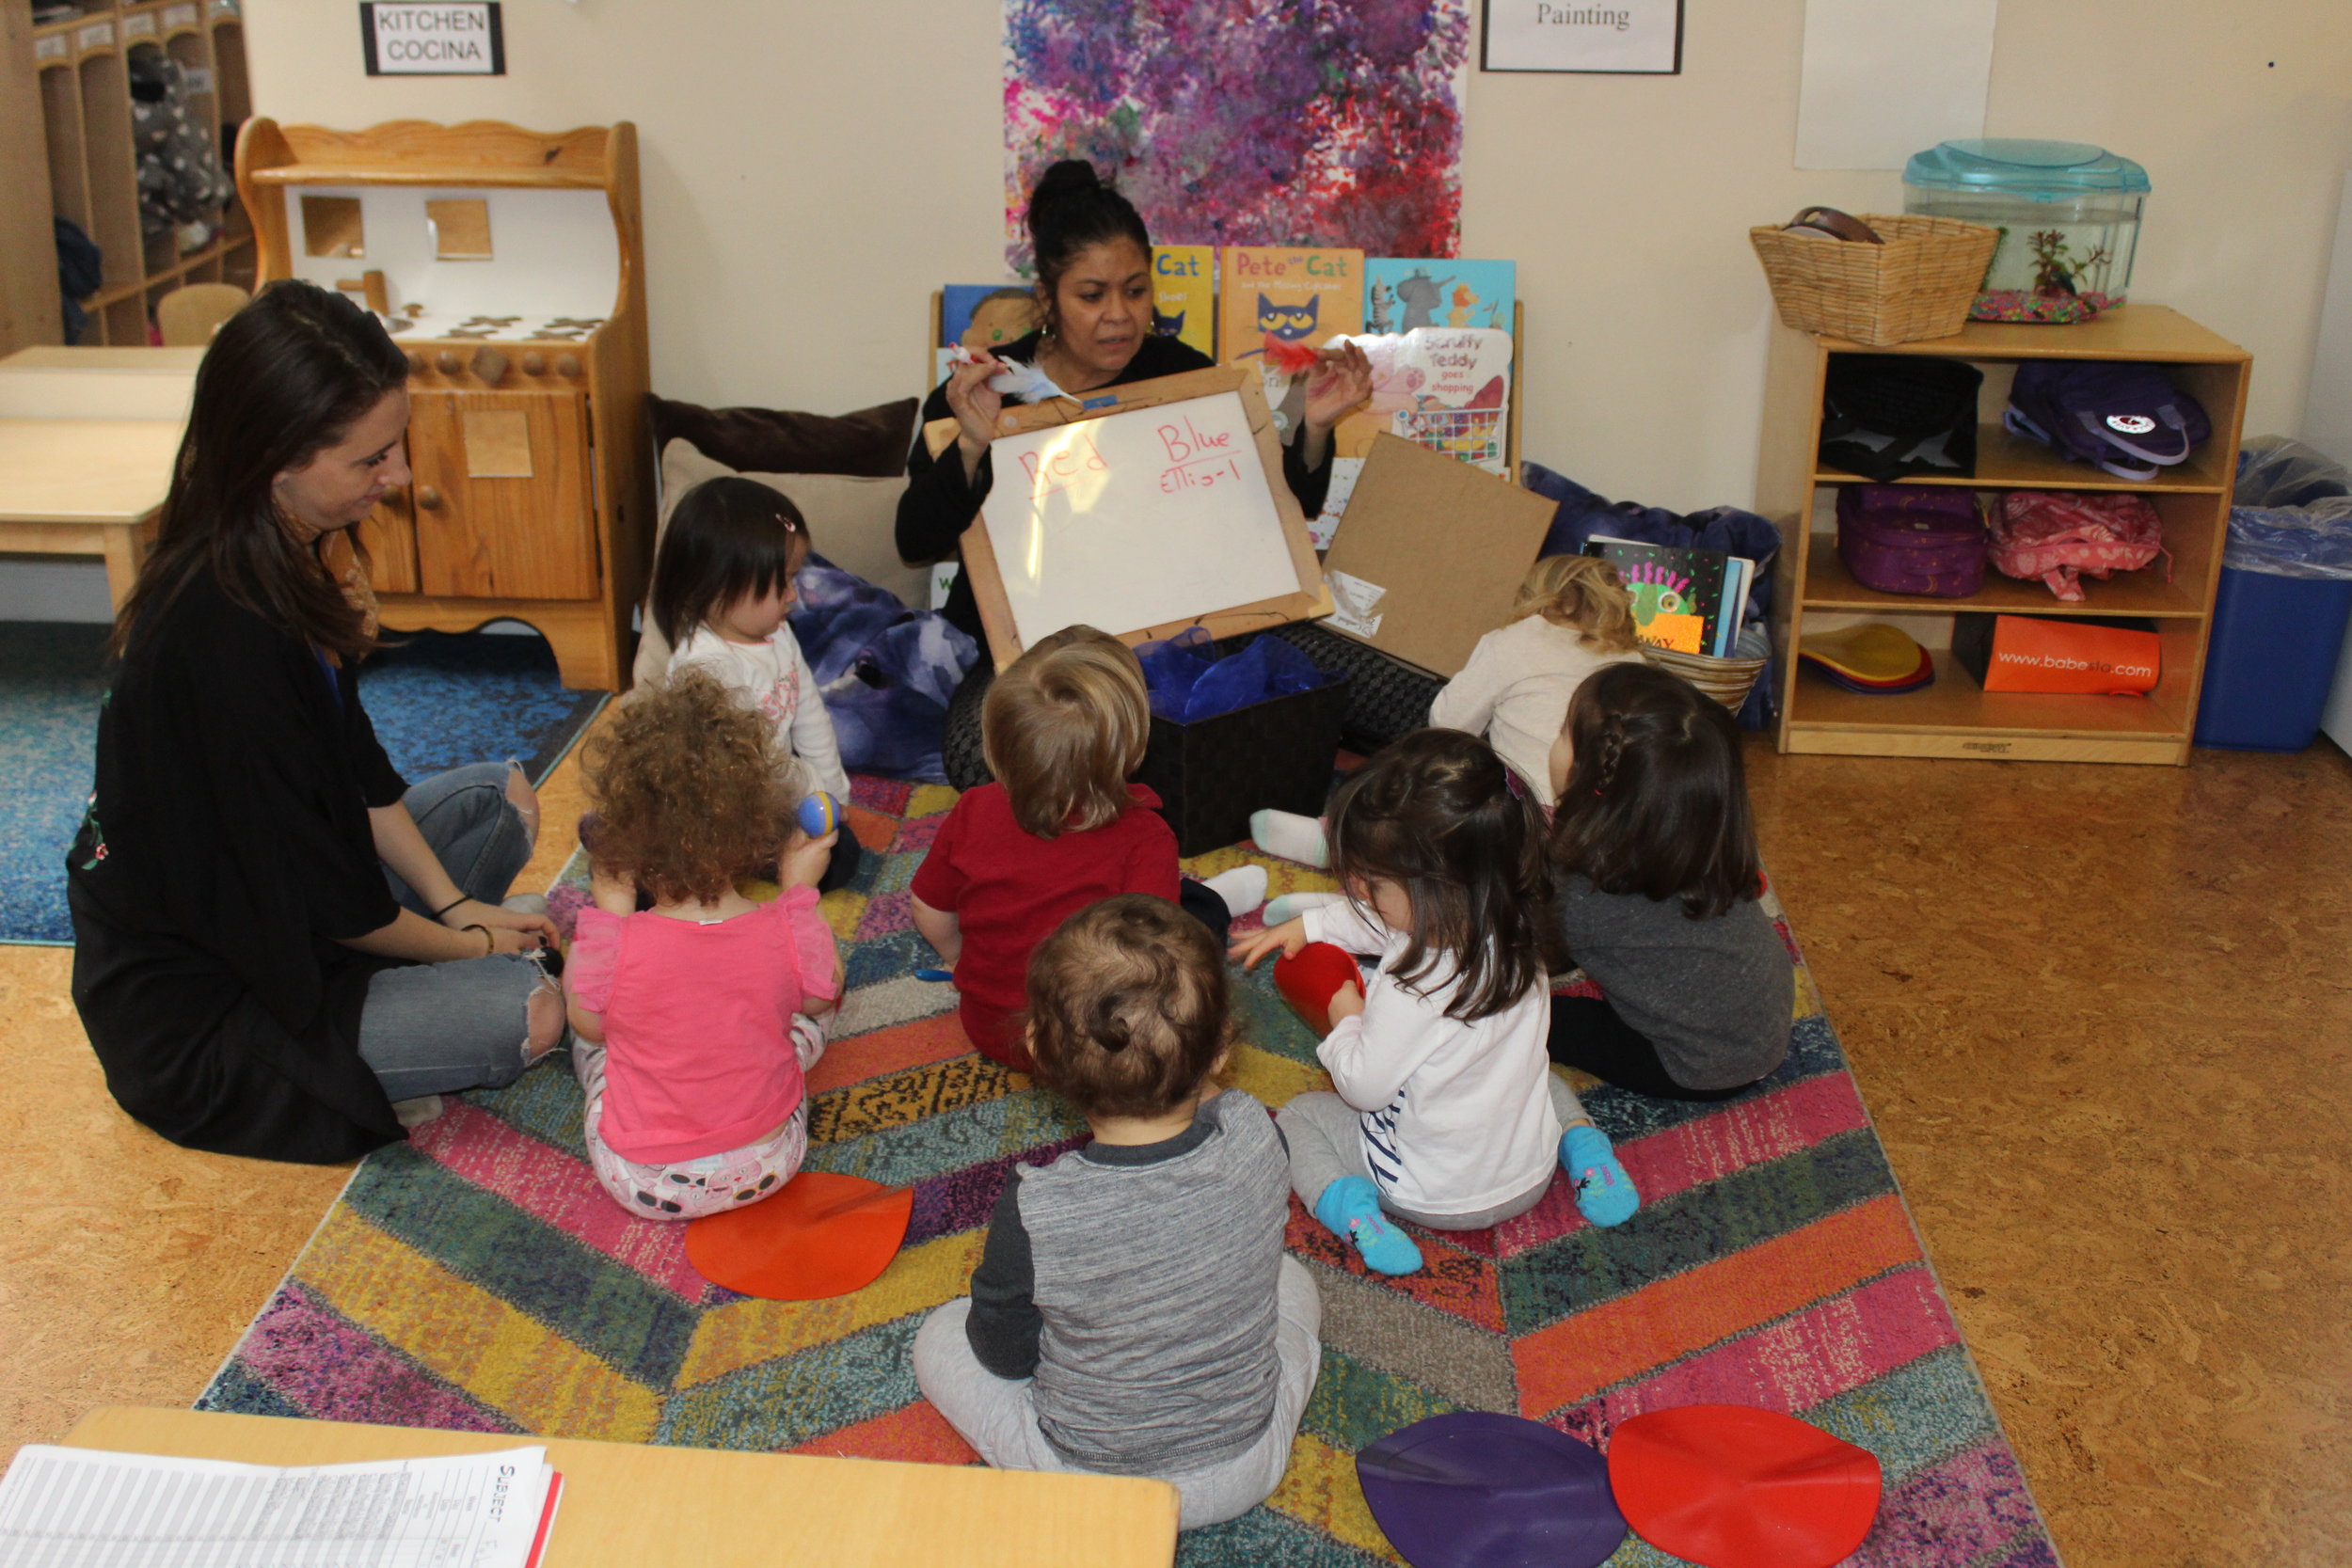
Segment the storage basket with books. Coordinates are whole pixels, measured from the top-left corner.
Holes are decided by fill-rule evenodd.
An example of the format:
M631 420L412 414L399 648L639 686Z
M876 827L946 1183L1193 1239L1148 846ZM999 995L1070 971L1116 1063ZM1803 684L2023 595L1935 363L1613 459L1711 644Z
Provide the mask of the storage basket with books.
M1917 215L1846 214L1814 207L1788 225L1751 228L1751 239L1785 325L1876 347L1953 336L1962 331L2000 237L1998 229L1957 219Z
M1762 626L1746 626L1746 611L1756 577L1756 562L1717 551L1633 541L1596 533L1587 541L1584 553L1610 560L1633 600L1633 616L1645 660L1679 675L1737 715L1769 660L1769 639Z

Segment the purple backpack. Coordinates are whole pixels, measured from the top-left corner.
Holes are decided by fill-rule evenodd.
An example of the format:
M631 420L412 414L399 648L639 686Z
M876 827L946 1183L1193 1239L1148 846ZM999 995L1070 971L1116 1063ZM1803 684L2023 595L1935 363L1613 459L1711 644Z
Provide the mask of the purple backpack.
M1865 586L1882 592L1954 598L1973 594L1982 587L1987 561L1987 531L1977 510L1974 493L1964 488L1865 484L1840 487L1836 503L1837 552L1851 575Z
M2211 433L2210 420L2196 399L2176 387L2160 367L2132 362L2027 360L2018 367L2004 417L2005 429L2044 442L2068 460L2090 463L2120 478L2151 481L2165 467L2182 463Z

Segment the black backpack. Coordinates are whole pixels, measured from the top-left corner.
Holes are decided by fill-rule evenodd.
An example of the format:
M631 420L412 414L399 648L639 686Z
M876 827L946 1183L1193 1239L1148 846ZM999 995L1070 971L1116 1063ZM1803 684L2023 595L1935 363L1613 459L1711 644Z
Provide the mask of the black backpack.
M1872 481L1886 483L1914 473L1972 478L1976 467L1977 407L1983 373L1964 361L1922 356L1833 355L1827 372L1820 452L1824 462Z

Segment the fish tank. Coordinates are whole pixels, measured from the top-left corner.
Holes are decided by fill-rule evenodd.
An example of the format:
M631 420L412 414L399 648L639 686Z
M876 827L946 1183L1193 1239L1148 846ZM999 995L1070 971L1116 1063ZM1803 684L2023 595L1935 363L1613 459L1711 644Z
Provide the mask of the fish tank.
M1903 174L1906 213L1962 219L1999 229L2001 236L1971 313L1975 319L2060 323L2084 320L2125 300L2149 181L2142 166L2092 145L2065 141L1973 138L1947 141L1910 158Z

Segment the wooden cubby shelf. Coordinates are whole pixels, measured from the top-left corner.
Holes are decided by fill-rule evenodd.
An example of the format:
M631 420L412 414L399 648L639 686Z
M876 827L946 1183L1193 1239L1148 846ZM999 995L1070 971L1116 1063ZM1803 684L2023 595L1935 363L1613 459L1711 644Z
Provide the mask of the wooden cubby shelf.
M233 0L145 0L128 5L85 0L83 15L30 29L33 81L0 80L0 103L39 116L46 141L52 210L80 227L101 248L103 286L80 304L92 319L79 341L95 346L144 346L155 306L165 293L190 282L227 282L251 289L257 271L252 227L232 197L219 233L195 251L177 252L170 232L152 237L143 234L137 198L138 170L132 128L128 55L140 48L161 49L192 76L187 101L191 114L209 133L227 168L229 138L250 113L249 78L245 60L243 19ZM54 254L40 263L54 277Z
M2128 304L2089 323L2061 326L1972 323L1957 337L1877 349L1776 327L1772 352L1757 499L1783 533L1781 570L1775 575L1774 642L1783 655L1779 749L1786 752L2174 764L2188 759L2251 362L2248 353L2166 307ZM1835 550L1835 502L1839 488L1870 482L1824 464L1818 458L1824 383L1832 356L1898 354L1965 359L1983 372L1977 472L1965 479L1919 476L1900 482L1995 492L2025 488L2141 492L2159 512L2169 560L2102 581L2086 578L2084 601L2062 603L2040 581L2015 581L1991 570L1979 593L1960 600L1883 593L1857 582ZM1999 422L2017 364L2041 357L2155 362L2205 407L2213 433L2188 461L2148 482L2125 482L2002 431ZM2164 667L2158 686L2147 696L2113 697L1986 692L1948 652L1953 617L1965 612L2147 617L2157 626ZM1795 654L1809 621L1839 625L1872 616L1926 624L1937 677L1930 687L1895 696L1850 691L1802 666Z

